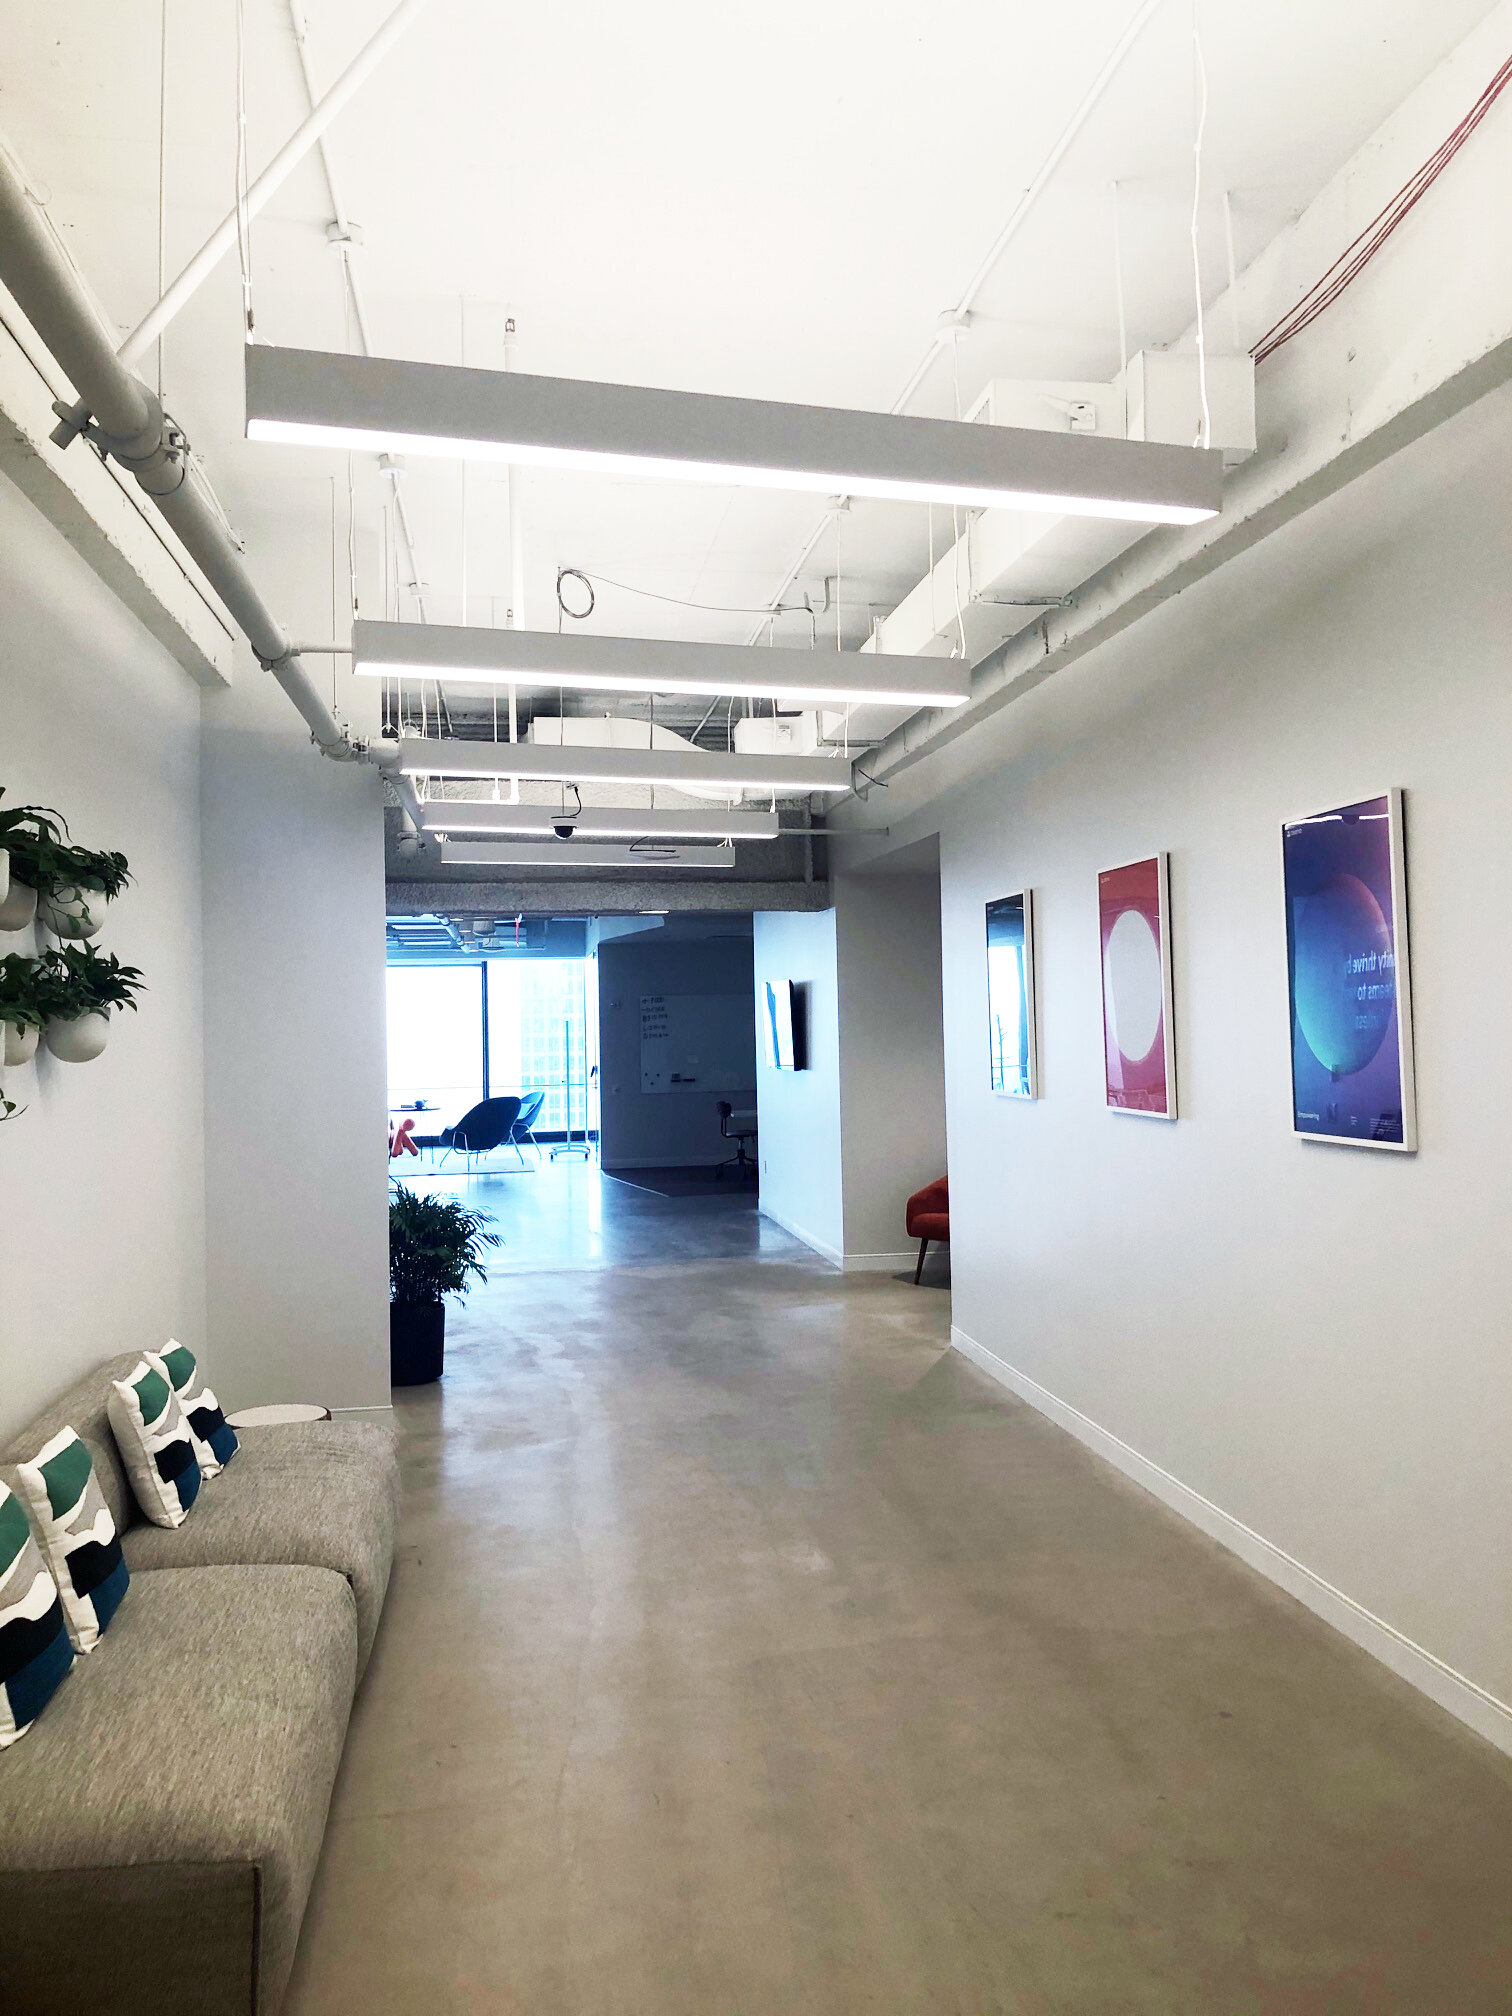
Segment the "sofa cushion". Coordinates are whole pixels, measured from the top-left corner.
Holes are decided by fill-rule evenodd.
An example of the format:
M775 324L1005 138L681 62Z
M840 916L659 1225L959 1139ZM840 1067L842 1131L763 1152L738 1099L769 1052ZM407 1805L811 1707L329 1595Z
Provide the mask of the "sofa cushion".
M148 1354L150 1361L162 1369L170 1381L194 1441L202 1476L207 1480L216 1477L236 1452L239 1438L227 1422L214 1392L206 1385L195 1354L175 1340L170 1340L163 1354Z
M46 1563L57 1585L70 1640L78 1653L89 1653L108 1627L130 1580L115 1527L96 1480L88 1447L72 1429L64 1428L36 1451L33 1459L16 1466L17 1487Z
M0 1449L0 1477L6 1469L30 1458L40 1446L64 1427L72 1427L89 1447L97 1482L119 1533L140 1517L107 1416L107 1399L113 1380L124 1379L139 1361L140 1354L132 1353L111 1358L68 1387L51 1405L43 1409L4 1449Z
M193 1439L166 1374L145 1355L124 1379L112 1381L107 1398L107 1415L140 1511L153 1523L173 1528L182 1525L197 1498L202 1481Z
M139 1524L124 1538L124 1552L131 1572L237 1563L299 1564L330 1569L346 1577L356 1598L359 1642L358 1673L365 1669L386 1590L397 1522L398 1474L393 1431L375 1424L318 1422L247 1431L234 1464L201 1493L190 1519L176 1531Z
M164 2008L213 2016L272 2016L283 1993L318 1855L355 1684L355 1612L348 1587L329 1571L296 1567L242 1567L142 1576L111 1631L0 1772L0 2006L11 2016L159 2016Z
M71 1669L74 1655L66 1630L59 1593L32 1534L21 1499L0 1484L0 1750L7 1749L29 1730Z

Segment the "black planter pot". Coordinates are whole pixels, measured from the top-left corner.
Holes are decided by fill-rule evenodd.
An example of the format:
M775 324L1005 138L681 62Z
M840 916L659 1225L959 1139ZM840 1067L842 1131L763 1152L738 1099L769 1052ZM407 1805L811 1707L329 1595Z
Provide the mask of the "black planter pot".
M391 1382L394 1386L406 1386L436 1381L443 1375L444 1359L445 1306L441 1301L414 1303L390 1302L390 1336Z

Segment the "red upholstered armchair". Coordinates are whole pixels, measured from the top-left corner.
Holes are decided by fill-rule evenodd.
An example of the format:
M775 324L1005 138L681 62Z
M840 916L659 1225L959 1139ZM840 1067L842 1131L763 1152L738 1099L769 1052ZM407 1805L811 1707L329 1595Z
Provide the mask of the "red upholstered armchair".
M921 1240L914 1284L919 1284L928 1247L931 1241L949 1244L949 1213L948 1178L941 1177L909 1198L906 1211L907 1236Z

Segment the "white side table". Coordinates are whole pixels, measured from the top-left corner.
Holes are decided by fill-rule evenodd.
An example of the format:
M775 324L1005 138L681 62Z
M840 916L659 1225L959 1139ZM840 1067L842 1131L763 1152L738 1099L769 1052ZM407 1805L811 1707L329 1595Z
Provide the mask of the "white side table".
M331 1414L328 1408L309 1403L285 1403L250 1407L228 1417L228 1425L237 1430L331 1420Z

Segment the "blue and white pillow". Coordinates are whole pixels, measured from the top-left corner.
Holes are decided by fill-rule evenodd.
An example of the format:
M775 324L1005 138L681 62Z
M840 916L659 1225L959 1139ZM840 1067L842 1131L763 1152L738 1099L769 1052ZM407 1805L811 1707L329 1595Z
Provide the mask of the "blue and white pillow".
M218 1475L240 1446L235 1432L227 1422L214 1392L205 1384L193 1351L171 1339L163 1354L146 1353L148 1362L161 1368L168 1377L195 1442L202 1476L208 1480Z
M113 1381L107 1399L107 1415L137 1502L149 1522L174 1529L182 1525L199 1491L201 1475L192 1437L166 1373L143 1358L125 1380Z
M19 1497L0 1484L0 1750L7 1748L27 1732L70 1670L74 1656L66 1628L58 1590L43 1561Z
M101 1492L88 1447L71 1428L66 1427L48 1441L30 1461L17 1465L18 1488L43 1556L58 1589L69 1637L77 1653L91 1652L110 1622L127 1588L129 1576L114 1522Z

